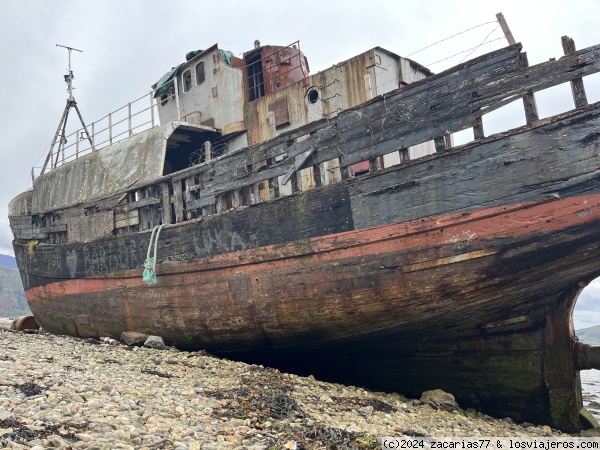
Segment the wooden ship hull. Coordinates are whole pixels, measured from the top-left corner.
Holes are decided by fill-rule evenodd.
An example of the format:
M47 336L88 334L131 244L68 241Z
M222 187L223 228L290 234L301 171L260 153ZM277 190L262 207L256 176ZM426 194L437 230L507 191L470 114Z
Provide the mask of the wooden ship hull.
M376 98L327 119L318 120L274 138L179 171L147 180L137 172L137 183L77 200L57 200L51 192L72 190L69 184L85 177L85 156L39 177L31 190L11 202L10 222L15 234L14 249L31 309L42 328L53 333L87 337L109 336L117 339L124 330L156 335L183 349L195 349L381 389L415 395L435 387L454 393L460 405L572 431L579 431L582 405L579 371L593 365L593 351L577 342L571 314L578 294L600 271L600 104L587 105L579 99L576 110L541 120L537 118L531 93L564 82L580 83L582 76L599 71L599 50L597 46L528 68L516 44ZM481 115L523 96L528 123L522 127L486 138L481 131ZM434 139L438 152L382 168L380 157ZM178 133L206 131L178 122L151 130L127 147L139 149L160 134L167 141ZM141 278L154 226L163 224L157 243L157 283L149 285ZM453 148L446 133L475 126L475 141ZM335 158L341 179L326 183L320 173ZM315 184L301 190L296 177L309 168ZM352 177L352 166L367 160L370 173ZM280 193L287 180L295 187L288 196ZM98 159L103 149L88 156Z

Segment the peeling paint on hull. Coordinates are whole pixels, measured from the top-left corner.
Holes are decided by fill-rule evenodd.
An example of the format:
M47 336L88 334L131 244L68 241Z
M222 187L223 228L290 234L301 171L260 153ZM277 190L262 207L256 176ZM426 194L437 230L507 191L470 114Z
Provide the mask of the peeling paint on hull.
M70 280L46 280L46 284L27 290L27 298L44 328L54 332L64 331L80 317L72 313L80 303L91 310L106 310L104 314L90 317L78 334L85 336L109 335L115 337L125 330L158 333L180 343L198 347L210 345L212 350L237 350L284 346L303 346L311 342L298 341L296 337L309 327L320 329L333 342L362 330L365 335L385 328L382 315L393 313L388 319L394 328L421 328L418 323L445 313L444 308L460 309L460 300L446 296L444 285L466 298L473 292L481 305L504 295L499 284L512 292L538 292L537 283L552 284L547 278L577 251L589 253L595 245L589 230L577 232L579 226L600 221L600 194L542 203L488 209L471 213L442 216L400 224L342 233L311 239L306 242L308 253L293 243L225 254L211 259L159 264L157 285L149 286L142 281L140 268L105 276ZM523 258L543 251L550 259L535 262L536 279L529 278L524 270ZM509 274L512 264L515 271L515 284L494 275L499 265ZM573 234L572 238L563 237L554 250L544 240L551 240L556 233ZM188 340L183 337L189 329L206 329ZM582 246L561 255L559 250L572 244ZM332 313L314 318L323 308ZM184 225L192 236L194 225ZM266 339L263 335L263 329L272 330ZM481 295L488 288L490 300ZM548 268L545 272L539 263L548 263ZM595 255L589 254L590 261L596 261ZM471 302L465 302L464 307L471 307ZM495 318L487 315L487 323Z

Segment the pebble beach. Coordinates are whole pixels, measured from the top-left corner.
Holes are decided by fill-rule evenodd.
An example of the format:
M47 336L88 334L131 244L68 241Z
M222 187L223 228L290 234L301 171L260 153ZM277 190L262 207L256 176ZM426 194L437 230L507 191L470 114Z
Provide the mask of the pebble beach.
M373 392L357 387L334 384L280 372L275 369L217 358L204 352L185 352L174 349L162 350L45 334L28 334L0 328L0 449L157 449L255 449L380 449L383 436L515 436L561 436L560 432L547 426L514 423L511 419L496 419L472 410L463 410L457 405L441 405L392 393Z

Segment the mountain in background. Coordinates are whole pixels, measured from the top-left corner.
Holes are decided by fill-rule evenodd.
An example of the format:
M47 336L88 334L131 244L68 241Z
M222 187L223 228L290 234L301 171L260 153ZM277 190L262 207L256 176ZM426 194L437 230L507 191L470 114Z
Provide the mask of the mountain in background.
M14 257L7 255L0 255L0 315L14 318L23 315L32 315L27 303L23 287L19 272L16 266L16 261Z
M595 326L579 330L576 330L576 334L580 341L585 344L592 345L600 345L600 325Z
M17 267L16 260L13 256L0 254L0 266L3 266L9 268L15 268Z

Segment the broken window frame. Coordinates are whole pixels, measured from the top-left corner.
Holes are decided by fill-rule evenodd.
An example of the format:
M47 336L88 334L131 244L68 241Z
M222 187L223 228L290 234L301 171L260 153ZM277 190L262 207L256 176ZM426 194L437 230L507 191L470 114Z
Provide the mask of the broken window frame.
M204 61L202 61L195 65L196 85L198 85L202 84L205 80L205 72Z
M188 69L183 72L181 76L182 82L182 88L184 93L189 92L191 89L193 85L192 84L192 73L191 69Z

